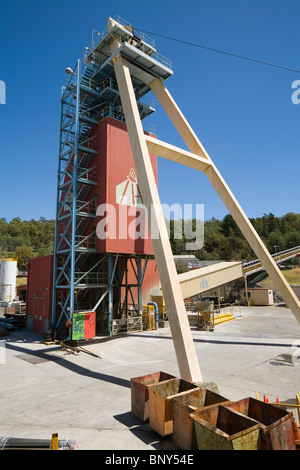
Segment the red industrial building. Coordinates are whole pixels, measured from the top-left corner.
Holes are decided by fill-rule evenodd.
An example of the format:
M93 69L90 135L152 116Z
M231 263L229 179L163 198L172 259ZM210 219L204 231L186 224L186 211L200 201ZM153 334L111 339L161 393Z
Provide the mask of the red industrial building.
M81 269L88 271L89 265L99 259L101 270L92 272L93 276L101 278L93 284L94 278L87 281L86 285L80 285L76 293L84 299L85 292L90 296L87 303L82 302L80 311L92 310L98 299L107 288L107 274L108 268L106 259L101 264L101 258L111 254L114 260L118 257L117 267L122 276L118 281L118 285L114 282L113 290L114 294L113 319L120 319L124 314L125 309L130 312L133 307L137 310L139 291L140 286L143 305L151 301L151 295L159 294L159 278L155 261L153 257L153 250L145 212L141 200L130 143L125 123L106 116L92 131L98 152L93 159L93 179L97 184L92 185L89 195L89 201L94 201L92 208L90 203L85 206L86 213L90 215L90 211L94 210L93 217L86 217L87 222L82 236L96 232L94 249L87 257ZM52 328L53 312L52 304L54 256L46 256L29 260L28 268L27 309L27 328L37 333L41 333ZM105 331L107 327L103 320L107 318L108 302L101 302L95 313L95 334ZM137 281L137 267L135 263L138 255L142 272L146 263L141 287ZM153 170L157 180L157 165L156 156L151 155ZM63 223L58 225L63 232Z
M27 329L36 333L41 334L45 331L51 328L52 318L52 297L53 275L53 255L49 255L29 260L28 267L27 288L26 311L26 325Z
M145 210L141 207L143 203L140 193L132 152L125 123L106 116L92 131L91 136L95 136L94 140L98 153L93 162L93 166L96 166L95 173L97 185L90 190L89 199L97 198L98 216L96 221L91 222L87 229L87 234L97 224L98 228L97 239L97 252L102 253L108 252L113 253L131 254L154 255L150 236L147 226L147 220ZM153 170L157 182L157 156L150 155ZM103 232L103 227L107 222L108 228L108 233L104 238L100 237ZM135 228L135 222L137 218L143 225ZM109 206L108 214L104 216L105 205ZM142 236L137 238L139 232Z
M159 279L154 258L146 211L144 207L128 134L110 48L112 34L120 39L123 54L134 55L128 59L145 62L154 74L164 80L173 74L167 59L158 60L154 43L150 38L135 36L127 24L115 22L110 33L106 30L95 36L82 61L78 60L74 68L67 67L68 78L66 86L62 87L57 184L55 238L54 242L52 300L52 327L56 338L86 339L94 327L94 333L113 334L113 322L121 322L129 316L141 317L143 304L151 302L151 296L159 293ZM152 101L144 98L151 89L143 73L142 69L131 76L137 107L142 121L155 111ZM45 270L49 275L49 268L46 260L32 261L28 280L30 292L41 295L37 285L40 281L37 273L45 262ZM32 294L28 296L27 314L29 319L37 309L38 304ZM38 317L50 318L51 304L49 297L44 309L40 304ZM157 183L157 167L156 156L150 155L154 178ZM29 324L35 329L33 319Z

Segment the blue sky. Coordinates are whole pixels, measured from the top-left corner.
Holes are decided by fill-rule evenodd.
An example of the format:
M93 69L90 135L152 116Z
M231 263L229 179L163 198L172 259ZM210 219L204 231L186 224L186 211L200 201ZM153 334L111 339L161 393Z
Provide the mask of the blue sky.
M299 0L224 0L127 2L116 0L110 3L99 0L51 0L12 0L0 3L0 79L6 83L6 105L0 105L0 145L1 167L0 199L1 203L0 216L10 220L15 216L24 220L55 217L56 181L59 131L60 91L66 80L65 67L74 65L91 41L92 29L103 30L109 16L119 15L138 29L163 35L299 70L299 26L300 4ZM299 182L300 106L292 103L292 82L300 79L299 73L267 66L158 37L153 34L157 49L162 54L172 60L174 76L165 83L249 218L272 212L279 217L290 211L299 213L300 187ZM228 212L204 175L193 170L159 159L159 190L162 203L204 204L204 216L206 220L213 217L222 219ZM156 126L157 138L184 147L180 137L157 103L157 111L148 121Z

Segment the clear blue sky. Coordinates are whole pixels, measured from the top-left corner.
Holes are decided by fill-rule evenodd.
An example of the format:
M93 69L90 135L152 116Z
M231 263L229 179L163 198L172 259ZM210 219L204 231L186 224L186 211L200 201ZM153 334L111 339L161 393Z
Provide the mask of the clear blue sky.
M25 220L42 217L55 218L56 178L57 169L61 86L65 83L65 67L74 65L91 41L92 29L103 30L109 16L119 15L139 29L218 49L299 70L300 18L300 0L223 0L127 2L121 1L79 0L12 0L0 3L0 79L6 83L6 105L0 105L0 148L1 162L0 197L1 205L0 216L10 220L15 216ZM300 106L292 103L292 81L300 79L300 74L247 61L161 38L153 35L158 51L172 60L174 75L165 83L248 216L258 217L271 212L278 216L291 212L299 212L300 190L299 154L300 142ZM204 204L204 219L224 217L228 212L204 175L190 169L159 159L159 190L162 203ZM158 138L182 147L182 140L158 105L157 111L148 121L155 124Z

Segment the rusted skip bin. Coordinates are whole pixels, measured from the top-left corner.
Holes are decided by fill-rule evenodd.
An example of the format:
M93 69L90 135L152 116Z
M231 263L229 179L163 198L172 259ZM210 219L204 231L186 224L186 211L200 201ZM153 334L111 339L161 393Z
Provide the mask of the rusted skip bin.
M176 378L177 377L164 372L160 371L154 373L139 377L131 378L131 410L133 414L143 422L149 420L149 395L148 386L170 379Z
M172 402L174 398L185 392L193 392L200 389L196 385L181 379L175 378L153 385L149 385L149 426L162 436L173 434L173 417Z
M222 405L214 405L203 408L190 415L194 421L197 449L202 450L257 450L260 428L257 422L229 408Z
M255 420L259 423L260 427L259 450L296 450L292 421L292 414L281 408L255 399L250 397L250 398L243 399L228 405L230 408Z
M204 407L217 404L230 404L231 402L226 398L208 389L200 389L198 390L194 390L192 393L186 392L174 398L172 406L173 414L173 440L182 450L193 450L197 449L193 424L193 420L190 416L190 414Z

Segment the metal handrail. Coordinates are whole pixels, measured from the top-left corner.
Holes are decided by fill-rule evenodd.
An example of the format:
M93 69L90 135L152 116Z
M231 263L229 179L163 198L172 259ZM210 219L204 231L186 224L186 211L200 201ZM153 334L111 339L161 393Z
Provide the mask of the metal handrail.
M90 50L94 50L97 45L102 41L107 34L108 32L108 25L106 25L101 32L99 32L95 30L92 31L92 40L91 44L89 48ZM143 32L139 31L139 36L137 36L152 47L154 48L155 46L155 41ZM112 18L115 21L125 28L129 28L129 27L133 29L132 25L118 15L117 15ZM87 55L87 51L85 54Z
M95 284L93 285L100 284L106 284L107 282L107 275L105 275L105 273L98 272L92 273L88 273L88 274L84 271L76 271L75 274L74 281L78 284Z
M280 258L282 255L294 253L294 251L296 256L297 252L300 252L300 246L298 246L273 254L271 254L272 258L274 258L276 261L276 258ZM262 264L260 260L258 259L252 261L243 263L243 269L246 270L249 268Z
M87 213L96 213L96 195L92 200L88 201L82 201L77 199L76 204L77 211Z
M97 173L94 167L90 169L89 168L85 169L78 169L78 179L81 179L89 181L97 181ZM84 170L82 171L80 173L80 170Z
M100 32L93 30L92 35L92 42L90 46L86 50L84 56L85 61L89 54L88 50L92 53L97 46L104 38L108 32L108 25ZM150 56L156 58L154 59L166 66L167 68L172 69L172 61L156 51ZM155 41L150 37L146 34L139 30L137 34L134 33L137 37L154 49L155 47ZM131 24L122 18L117 15L113 19L118 23L125 28L131 28L133 32L133 28ZM144 52L144 44L142 43L140 48ZM94 36L96 32L96 38Z
M95 232L92 232L88 235L76 235L75 238L75 242L76 248L82 247L85 248L94 248L96 244Z

